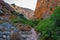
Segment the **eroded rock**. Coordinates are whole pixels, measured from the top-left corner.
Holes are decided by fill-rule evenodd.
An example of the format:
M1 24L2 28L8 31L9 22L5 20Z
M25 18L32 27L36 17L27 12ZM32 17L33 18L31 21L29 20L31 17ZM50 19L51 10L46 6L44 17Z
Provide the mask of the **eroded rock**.
M14 27L13 25L7 22L7 23L2 23L2 24L0 24L0 38L2 40L4 39L4 40L37 40L38 39L38 34L36 33L35 29L28 25L20 25L19 27L18 26L17 27ZM17 27L18 27L18 28Z

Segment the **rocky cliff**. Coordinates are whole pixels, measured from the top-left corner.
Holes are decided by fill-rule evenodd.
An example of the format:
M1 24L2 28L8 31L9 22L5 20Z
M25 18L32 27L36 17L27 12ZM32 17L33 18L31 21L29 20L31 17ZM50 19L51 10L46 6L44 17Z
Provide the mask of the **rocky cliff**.
M0 23L4 21L10 20L9 19L14 17L15 19L15 17L14 14L13 16L11 12L15 10L7 3L2 0L0 0Z
M38 0L37 3L35 13L35 18L39 18L37 19L41 18L45 18L50 16L50 15L57 6L60 6L60 0Z
M17 14L17 11L18 13L25 13L24 11L26 11L27 14L30 13L30 11L33 11L29 9L26 9L26 8L21 8L19 7L17 8L17 10L15 10L15 8L11 7L8 3L5 3L3 0L0 0L0 40L37 40L38 37L38 34L36 33L35 29L33 28L30 25L26 25L24 24L24 25L20 25L20 23L16 24L16 26L14 25L11 22L9 22L10 19L14 19L17 16L15 14ZM22 10L22 11L19 11L19 10ZM20 9L19 9L20 8ZM18 9L19 9L19 10ZM14 14L14 15L13 14ZM18 34L18 35L17 35Z
M30 9L26 8L20 7L14 4L15 5L11 5L11 6L15 11L21 13L19 14L23 14L27 19L33 19L34 13L34 11Z
M30 9L26 8L19 7L16 5L10 5L2 0L0 0L0 20L1 18L0 22L2 22L2 20L8 20L13 19L17 16L16 15L12 15L14 11L16 13L17 12L24 15L27 19L33 19L34 11Z

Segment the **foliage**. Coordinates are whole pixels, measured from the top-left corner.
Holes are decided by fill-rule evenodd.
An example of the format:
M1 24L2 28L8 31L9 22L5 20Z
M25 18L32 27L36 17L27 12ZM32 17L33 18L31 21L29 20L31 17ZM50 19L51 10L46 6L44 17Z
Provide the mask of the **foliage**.
M33 26L36 26L38 24L39 20L28 20L24 18L17 18L13 20L10 21L13 23L18 23L25 24Z
M41 37L40 40L60 40L60 7L57 7L54 11L52 15L51 16L51 17L41 20L27 20L23 15L17 15L20 16L20 17L18 17L10 22L15 23L21 23L30 25L35 27L37 31L41 33ZM22 16L22 19L21 17Z
M34 26L36 26L39 22L41 20L27 20L22 13L18 14L20 13L14 11L12 12L14 16L15 15L16 15L16 19L11 20L10 22L15 23L20 23L29 25Z
M39 25L38 24L40 20L28 20L27 24L33 26Z
M17 18L10 21L12 23L20 23L25 24L27 20L23 17L24 18L15 17Z
M41 33L41 37L40 40L60 40L60 7L57 7L54 11L50 18L46 18L46 19L40 21L38 25L35 27L37 31L39 31Z

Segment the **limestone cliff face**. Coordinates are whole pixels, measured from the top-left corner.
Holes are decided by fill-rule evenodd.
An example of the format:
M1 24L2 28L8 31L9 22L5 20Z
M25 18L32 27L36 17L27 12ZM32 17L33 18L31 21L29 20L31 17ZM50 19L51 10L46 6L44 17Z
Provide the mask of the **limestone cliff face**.
M11 5L13 9L17 12L19 12L19 13L24 15L28 20L33 19L34 11L30 9L17 6L13 6Z
M12 16L12 12L14 12L14 11L22 14L28 19L33 19L34 11L30 9L21 7L19 7L15 5L16 6L10 5L7 3L3 1L5 0L0 0L0 19L2 19L3 17L3 20L8 19L13 19L17 16L13 15ZM0 21L1 21L2 20L0 20Z
M53 11L56 7L56 6L60 6L60 0L38 0L37 3L35 13L35 18L39 18L37 19L41 18L45 18L49 16Z

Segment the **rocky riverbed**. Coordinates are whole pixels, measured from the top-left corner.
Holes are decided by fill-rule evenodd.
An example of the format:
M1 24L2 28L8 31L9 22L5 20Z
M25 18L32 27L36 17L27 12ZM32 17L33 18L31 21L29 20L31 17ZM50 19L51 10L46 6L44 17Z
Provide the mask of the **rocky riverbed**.
M37 40L39 35L38 35L34 29L35 28L33 28L29 26L25 26L27 25L23 26L24 25L21 26L20 24L20 28L17 28L15 27L11 24L7 22L5 23L0 24L0 40ZM29 30L29 28L30 28L30 29Z

